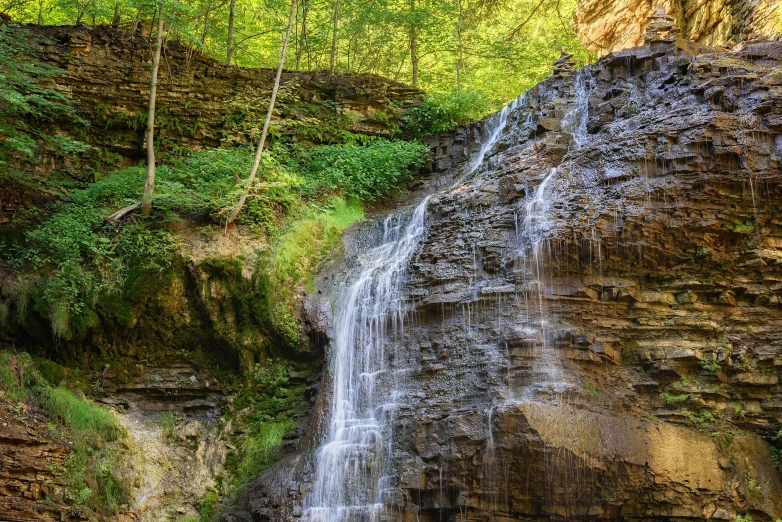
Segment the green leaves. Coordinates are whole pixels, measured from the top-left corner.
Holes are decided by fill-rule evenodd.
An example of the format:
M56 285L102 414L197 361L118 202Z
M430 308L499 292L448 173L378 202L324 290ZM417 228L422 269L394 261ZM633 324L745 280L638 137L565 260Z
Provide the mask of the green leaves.
M402 116L403 131L417 137L423 136L438 132L449 131L459 126L478 120L499 109L487 95L473 88L465 88L460 91L456 89L444 94L434 94L426 97L420 105L409 110Z
M305 170L307 182L305 191L310 193L325 192L340 192L349 197L368 202L374 201L400 188L412 178L413 169L422 167L429 157L429 149L422 144L395 140L391 141L379 140L367 146L337 145L314 147L306 154Z
M457 84L457 68L461 87L469 87L483 93L496 105L505 103L550 74L552 63L565 45L580 64L593 59L576 37L570 23L577 0L461 0L340 0L336 47L336 71L341 72L373 73L408 83L412 80L412 54L417 55L420 87L431 93L449 93ZM222 61L226 57L229 1L207 0L43 0L39 2L20 2L12 13L15 19L37 23L40 4L43 23L51 24L91 23L95 24L119 22L121 28L150 28L160 2L164 2L168 28L171 38L194 50L200 50ZM246 0L236 3L234 44L236 65L251 67L274 67L279 59L280 35L286 23L289 2L282 0ZM299 1L293 40L285 68L317 71L329 69L333 29L332 19L335 0ZM415 53L411 53L411 40L415 42Z
M0 166L5 166L10 158L19 156L34 157L40 141L54 150L64 154L75 154L86 152L90 147L70 137L51 135L42 130L41 123L63 120L77 125L86 125L86 121L78 117L70 99L59 92L40 86L59 70L34 62L35 50L27 41L29 35L25 29L9 23L0 23Z

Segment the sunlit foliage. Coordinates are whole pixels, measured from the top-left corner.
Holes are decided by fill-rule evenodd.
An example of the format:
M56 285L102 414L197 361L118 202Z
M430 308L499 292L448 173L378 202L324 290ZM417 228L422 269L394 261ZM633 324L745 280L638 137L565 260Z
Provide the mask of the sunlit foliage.
M297 4L297 13L292 45L287 61L288 69L321 70L330 68L333 45L335 70L378 74L409 83L413 81L413 60L417 62L418 86L430 92L446 93L466 87L483 92L497 105L508 101L550 73L552 63L559 55L561 47L567 47L582 64L591 58L577 39L570 23L577 0L338 0L300 0ZM9 11L16 20L49 24L111 24L130 30L149 33L157 10L154 0L0 0L0 11ZM290 4L289 0L235 0L235 18L233 39L234 63L241 66L274 67L279 57L281 37ZM230 0L165 0L170 36L223 62L227 59ZM337 18L335 39L334 20L335 6Z

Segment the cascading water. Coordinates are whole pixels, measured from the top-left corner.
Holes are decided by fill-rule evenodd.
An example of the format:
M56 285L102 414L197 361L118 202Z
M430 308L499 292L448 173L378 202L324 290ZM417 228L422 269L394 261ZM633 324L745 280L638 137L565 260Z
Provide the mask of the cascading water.
M519 262L527 278L525 296L529 318L527 328L537 339L534 350L531 374L534 378L522 389L521 400L533 400L539 395L547 392L560 394L572 386L564 375L551 346L550 322L544 301L547 259L545 253L549 233L553 226L549 219L549 211L557 195L548 188L556 180L560 169L552 168L523 203L521 212L517 214L516 234L519 247ZM595 86L592 71L588 66L576 72L573 84L574 96L570 108L562 119L562 129L571 136L573 147L578 150L586 141L589 104L589 97Z
M562 123L563 129L571 134L576 148L581 147L587 139L588 134L587 129L589 102L589 97L595 88L593 71L590 65L576 71L574 85L574 93L575 97L572 108L564 117Z
M361 267L355 278L337 298L333 349L330 364L332 388L329 426L324 442L317 452L315 478L311 492L305 501L304 519L313 522L378 522L384 510L384 493L391 488L389 461L392 417L405 397L404 368L394 368L389 362L386 341L389 334L402 328L409 310L404 290L407 266L425 231L428 196L411 213L390 215L384 222L382 242L361 259ZM549 205L546 189L558 172L554 168L524 205L519 241L525 245L520 256L528 267L538 304L537 323L529 326L539 329L545 348L546 322L542 301L543 262L541 249L550 225L546 218ZM492 154L498 142L530 122L530 113L522 123L519 109L527 105L528 99L526 93L488 119L481 146L457 183L501 160L501 154ZM573 137L579 147L586 135L586 117L591 75L580 71L576 76L575 100L562 125ZM559 370L554 364L537 370L546 375L546 381L557 381ZM512 114L516 118L509 127Z
M315 481L304 519L315 522L362 521L377 521L382 511L383 479L387 470L384 449L388 419L403 394L402 387L387 364L384 339L387 327L401 328L406 317L405 297L401 290L408 261L415 250L423 232L428 196L414 210L408 221L401 216L390 215L384 222L382 244L368 253L362 261L363 267L356 280L338 299L334 344L331 365L333 387L331 405L331 417L327 439L318 451Z
M382 243L361 258L361 269L355 279L337 298L333 348L330 364L332 388L329 425L324 444L317 450L315 477L311 492L305 500L304 519L310 522L378 522L384 510L383 494L390 488L389 462L391 418L405 396L404 369L394 369L389 363L385 347L387 334L403 327L407 313L407 303L403 288L408 263L414 253L425 230L425 220L429 196L416 206L407 220L404 213L390 216L384 221ZM477 171L502 136L510 114L527 100L523 94L486 122L483 144L459 182Z

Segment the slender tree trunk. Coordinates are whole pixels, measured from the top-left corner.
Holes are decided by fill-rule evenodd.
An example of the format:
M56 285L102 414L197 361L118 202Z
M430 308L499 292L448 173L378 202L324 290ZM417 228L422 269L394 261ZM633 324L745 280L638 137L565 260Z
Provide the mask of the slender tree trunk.
M412 68L412 86L418 88L418 59L419 61L417 50L417 26L415 12L416 7L415 0L410 0L411 19L410 36L410 52Z
M461 93L462 76L463 72L464 64L463 41L463 5L462 0L458 0L459 16L457 31L458 41L458 54L459 52L457 67L457 92Z
M38 25L42 25L43 23L42 10L43 12L43 0L39 0L39 7L37 23Z
M201 45L203 50L205 45L205 41L208 33L209 27L209 19L211 11L212 5L210 1L206 7L205 17L204 22L204 28L200 40Z
M234 48L233 48L235 12L236 0L230 0L229 9L228 33L227 52L227 57L226 64L230 66L232 63Z
M154 130L154 124L156 97L157 81L163 38L163 4L161 1L158 17L158 22L155 53L153 59L151 79L148 118L146 135L147 145L147 173L141 205L142 215L149 216L151 212L152 203L151 199L154 191L155 173Z
M226 221L226 226L232 222L241 210L252 187L258 170L268 130L273 113L276 97L278 92L286 56L287 49L296 10L296 0L292 0L288 24L282 47L279 65L276 76L273 88L269 107L255 156L253 166L244 191L237 205L230 214Z
M336 66L337 33L338 31L339 4L339 0L335 0L333 16L333 26L332 43L330 59L330 73L334 74Z
M121 19L121 14L120 7L119 3L115 3L113 16L111 25L114 27L118 27L120 25Z
M301 61L304 49L307 44L307 18L310 0L305 0L302 4L302 14L301 29L297 43L296 55L295 70L299 72L301 65Z

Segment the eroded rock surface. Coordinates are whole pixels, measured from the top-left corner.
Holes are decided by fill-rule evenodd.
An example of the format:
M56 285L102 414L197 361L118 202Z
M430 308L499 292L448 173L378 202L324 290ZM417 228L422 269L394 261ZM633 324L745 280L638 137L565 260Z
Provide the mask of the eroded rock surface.
M762 38L771 38L780 31L780 18L778 1L772 0L662 0L652 3L646 0L581 0L575 12L574 23L578 36L590 51L598 51L601 55L643 44L645 31L649 22L647 18L658 5L664 7L667 13L674 17L685 38L705 45L721 45L738 41Z
M62 520L63 515L69 511L66 501L62 478L58 476L57 468L63 464L70 451L64 440L47 430L47 419L26 405L0 396L0 518L18 522L49 521ZM79 519L78 513L72 512L73 520Z
M602 519L631 520L732 519L747 513L755 520L775 520L782 516L782 485L768 446L782 426L782 216L782 74L779 43L747 43L726 54L683 41L667 40L611 55L586 71L550 78L516 101L501 135L476 173L451 188L436 192L429 203L425 234L409 268L407 287L410 311L405 327L386 334L389 373L406 376L396 388L402 398L392 416L391 479L383 497L386 519L415 522ZM258 479L244 504L253 520L297 520L312 477L311 451ZM456 179L464 172L497 121L497 117L435 140L435 168ZM346 267L321 277L320 291L332 296L379 229L372 223L353 232L346 241ZM328 418L322 408L314 419Z

